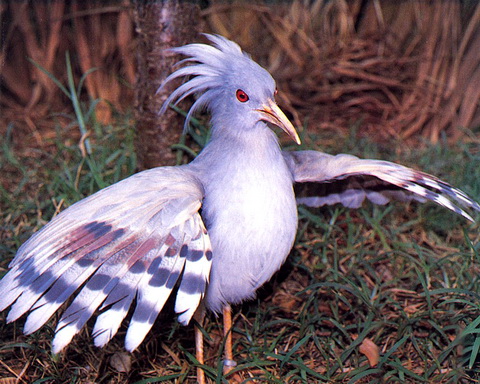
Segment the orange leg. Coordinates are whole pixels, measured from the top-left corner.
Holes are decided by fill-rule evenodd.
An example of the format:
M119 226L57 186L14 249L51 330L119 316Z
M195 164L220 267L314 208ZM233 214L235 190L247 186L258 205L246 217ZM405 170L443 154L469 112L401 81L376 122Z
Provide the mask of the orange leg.
M196 358L200 364L204 365L204 351L203 334L199 327L203 327L203 323L205 315L205 310L202 304L194 315L195 320L197 321L198 325L195 325L195 336L196 354ZM197 384L206 384L205 378L205 374L202 368L197 367Z
M224 330L225 346L224 355L225 355L223 372L225 376L236 366L236 362L233 360L232 343L232 326L231 307L227 304L223 309L223 324Z

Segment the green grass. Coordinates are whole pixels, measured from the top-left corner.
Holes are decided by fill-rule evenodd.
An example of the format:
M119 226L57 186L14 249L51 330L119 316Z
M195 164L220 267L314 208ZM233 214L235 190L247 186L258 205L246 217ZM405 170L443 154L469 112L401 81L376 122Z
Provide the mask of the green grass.
M259 292L259 299L235 308L234 348L237 365L233 374L236 379L264 383L302 383L325 382L349 383L422 382L469 382L479 378L480 316L479 274L480 266L478 227L432 204L399 204L380 207L367 204L359 210L349 210L338 206L312 210L301 207L298 237L290 258L273 280ZM52 117L51 128L40 146L24 140L13 123L4 129L1 137L0 170L3 176L0 191L0 275L5 273L9 262L22 242L49 220L55 212L92 193L133 173L136 165L130 116L117 115L115 124L104 126L96 123L91 103L83 104L77 101L76 115ZM128 373L117 372L109 362L122 350L125 328L104 350L93 347L89 333L91 326L83 331L60 356L50 354L50 344L58 315L42 329L29 337L21 334L22 320L7 326L3 320L7 313L0 314L0 378L20 376L23 383L113 383L194 382L196 361L194 357L193 328L179 326L170 310L160 318L140 348L130 356L132 367ZM405 143L376 144L353 131L348 133L303 134L304 148L315 148L333 153L340 152L395 161L438 175L480 200L480 154L476 144L422 146L409 148ZM220 320L211 316L204 327L209 336L206 347L206 374L212 384L226 382L221 372L222 342ZM179 160L199 151L205 133L199 124L195 129L194 146L178 143ZM359 347L367 337L380 348L380 362L372 368ZM90 132L90 150L78 145L87 128ZM78 114L83 115L82 132L78 127Z

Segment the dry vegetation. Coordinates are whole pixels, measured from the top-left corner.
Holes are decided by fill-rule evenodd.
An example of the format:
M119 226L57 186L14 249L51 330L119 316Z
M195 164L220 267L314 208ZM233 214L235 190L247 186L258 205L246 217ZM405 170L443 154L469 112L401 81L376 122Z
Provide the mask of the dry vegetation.
M463 231L459 220L430 206L411 205L406 208L363 209L353 213L338 207L313 212L302 209L298 242L288 264L260 294L260 301L244 304L235 321L235 358L240 364L233 380L268 383L355 382L470 382L479 376L474 359L472 371L463 371L474 341L457 339L459 334L480 315L478 229ZM274 74L281 91L279 100L299 124L307 123L306 143L362 156L376 156L407 163L444 177L478 198L480 194L478 130L480 116L480 6L476 2L436 1L317 1L275 5L214 2L200 13L207 32L219 33L237 41ZM133 99L135 37L129 1L52 2L11 1L0 4L2 43L0 62L0 275L20 244L49 219L55 210L135 171L132 128L128 115ZM194 382L193 328L178 326L171 313L160 319L144 344L132 356L122 353L123 333L102 350L94 348L86 329L61 357L50 355L50 343L57 318L52 319L49 326L29 337L21 335L21 323L5 325L0 314L0 383L57 383ZM77 150L80 137L70 101L46 74L25 59L30 58L64 84L68 83L65 59L67 50L72 58L72 71L78 85L84 73L83 90L78 92L86 110L95 109L87 123L93 148L91 157ZM211 336L207 350L210 381L219 383L222 340L219 322L212 317L205 327ZM452 149L425 145L422 140L437 143L444 136L451 142L464 142ZM413 148L428 147L425 151L407 151L391 147L408 139ZM375 346L379 347L380 361L371 361ZM460 173L454 164L461 164L465 171ZM358 128L349 140L352 125ZM364 138L375 137L375 145ZM388 153L377 154L384 147Z
M479 126L480 74L480 7L476 2L442 1L426 2L413 0L398 3L360 0L334 2L317 0L306 6L300 1L270 7L258 4L212 2L211 6L202 11L206 31L222 34L237 41L274 74L282 91L282 102L290 107L292 114L299 110L309 117L310 129L347 128L361 119L361 130L381 138L408 138L421 135L436 143L444 132L454 141L465 135L465 128ZM51 72L61 81L65 80L65 52L69 50L74 57L76 77L96 68L85 80L85 88L90 99L104 99L97 107L97 118L104 122L111 121L110 105L121 111L132 106L134 77L135 43L130 1L105 3L100 1L71 3L55 0L50 2L4 2L0 10L3 21L0 83L2 94L0 105L7 116L21 112L32 131L37 128L34 120L52 110L59 111L59 94L54 84L45 74L26 61L26 56Z

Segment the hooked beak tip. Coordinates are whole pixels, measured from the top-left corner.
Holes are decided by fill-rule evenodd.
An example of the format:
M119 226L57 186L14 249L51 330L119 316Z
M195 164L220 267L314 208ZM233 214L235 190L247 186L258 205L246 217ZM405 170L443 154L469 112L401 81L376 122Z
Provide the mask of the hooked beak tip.
M270 100L260 109L257 110L262 113L262 120L266 121L282 129L296 144L300 145L301 141L299 136L293 125L283 112L273 100Z

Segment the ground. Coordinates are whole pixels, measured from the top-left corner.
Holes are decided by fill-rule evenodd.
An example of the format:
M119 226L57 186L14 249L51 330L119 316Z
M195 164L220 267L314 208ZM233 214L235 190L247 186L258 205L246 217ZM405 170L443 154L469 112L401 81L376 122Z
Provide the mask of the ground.
M477 358L480 342L476 336L480 328L480 303L478 275L480 267L478 227L432 204L397 204L379 207L368 204L358 210L349 210L339 206L312 210L300 207L300 222L296 244L285 266L259 294L257 299L234 308L234 348L237 365L230 377L231 382L284 383L335 382L339 383L408 382L473 382L478 376ZM83 197L134 172L135 162L132 122L128 114L117 115L111 125L101 125L91 116L87 121L89 136L81 137L74 116L62 113L28 127L18 119L2 125L0 163L1 172L0 229L0 276L7 272L9 262L22 242L49 220L53 214ZM124 327L116 338L103 349L93 348L90 334L91 322L64 352L52 356L50 347L58 315L39 331L27 337L21 334L23 320L5 325L6 311L0 315L0 383L147 383L156 382L195 383L193 328L179 326L171 309L161 317L138 350L131 354L123 350ZM443 143L432 145L421 141L378 143L357 131L322 131L311 125L302 131L303 147L335 153L340 152L395 161L438 175L480 200L480 158L478 140L469 139L454 145ZM210 315L204 329L208 335L206 370L209 383L225 382L221 372L221 319ZM186 151L177 156L182 162L190 157ZM188 147L199 150L194 141ZM90 140L90 154L85 139Z

